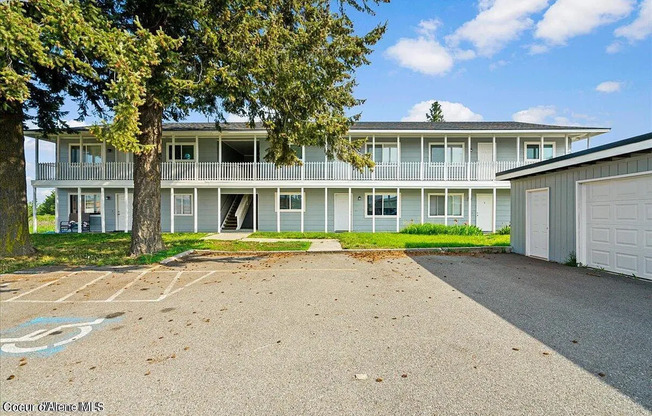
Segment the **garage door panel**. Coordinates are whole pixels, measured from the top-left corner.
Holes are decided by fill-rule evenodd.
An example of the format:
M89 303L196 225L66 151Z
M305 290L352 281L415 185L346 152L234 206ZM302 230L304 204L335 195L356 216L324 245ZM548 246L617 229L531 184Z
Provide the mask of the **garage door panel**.
M652 174L646 174L586 183L581 185L585 198L581 213L583 234L582 243L586 247L580 248L585 254L582 260L590 266L603 268L608 270L652 279Z

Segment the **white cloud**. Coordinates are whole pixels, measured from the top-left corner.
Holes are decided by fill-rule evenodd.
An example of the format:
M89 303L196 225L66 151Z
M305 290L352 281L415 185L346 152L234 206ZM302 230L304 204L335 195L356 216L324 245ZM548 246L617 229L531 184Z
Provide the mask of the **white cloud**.
M88 126L91 125L84 121L79 121L72 119L74 120L66 120L67 125L72 128Z
M617 92L621 90L623 84L622 82L614 81L605 81L596 86L595 90L599 92L606 93L612 93Z
M503 60L499 60L499 61L491 63L488 68L492 71L493 71L508 64L508 61Z
M474 45L479 55L490 57L505 47L507 43L518 38L524 31L533 26L534 23L530 16L535 13L542 11L548 4L548 0L482 0L479 5L479 14L473 19L465 23L452 34L446 37L447 42L454 48L462 42L467 41Z
M532 45L528 45L528 53L531 55L535 55L545 53L550 49L547 45L537 44L530 44Z
M450 52L439 43L435 37L435 33L440 24L439 20L424 20L419 23L417 31L421 35L417 38L402 38L394 45L388 48L385 53L386 56L396 61L399 65L427 75L442 75L446 73L453 67L454 61L453 57Z
M537 106L535 107L531 107L525 110L518 111L512 115L512 120L519 122L541 124L548 122L549 118L555 116L556 110L554 106Z
M455 121L483 121L483 116L474 112L467 107L460 103L456 103L447 101L439 101L442 111L445 120L450 122ZM428 100L417 103L409 110L408 115L402 118L401 121L427 121L426 116L432 104L436 100Z
M651 34L652 34L652 0L643 0L640 6L640 11L638 17L630 24L617 28L613 33L618 37L623 37L627 39L631 42L643 40Z
M606 47L606 52L610 54L613 54L619 52L622 48L622 43L618 41L615 41Z
M618 21L631 13L634 4L634 0L557 0L545 13L542 20L537 23L535 37L546 41L551 44L563 46L569 38L589 33L599 26Z
M235 114L227 113L225 118L228 123L244 122L248 122L249 118L245 116L240 116Z

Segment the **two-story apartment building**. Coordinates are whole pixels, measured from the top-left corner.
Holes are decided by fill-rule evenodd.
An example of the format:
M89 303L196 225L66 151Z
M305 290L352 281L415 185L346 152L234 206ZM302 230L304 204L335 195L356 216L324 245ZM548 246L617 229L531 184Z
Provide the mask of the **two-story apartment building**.
M165 124L163 129L162 176L162 229L166 232L219 232L229 229L248 229L268 231L398 231L410 223L474 224L486 231L493 231L510 222L510 182L496 181L494 173L569 153L572 143L609 131L603 128L566 127L510 122L358 122L349 131L350 140L366 138L366 145L359 151L370 153L377 166L361 172L338 160L329 160L321 147L297 147L302 166L278 167L262 160L267 147L265 129L248 127L243 123L230 123L217 132L213 123L185 123ZM56 143L56 163L41 163L36 159L37 172L33 187L56 188L56 224L69 219L90 218L91 231L106 232L130 230L133 199L133 157L93 138L87 129L79 128L72 134L64 134L46 139Z

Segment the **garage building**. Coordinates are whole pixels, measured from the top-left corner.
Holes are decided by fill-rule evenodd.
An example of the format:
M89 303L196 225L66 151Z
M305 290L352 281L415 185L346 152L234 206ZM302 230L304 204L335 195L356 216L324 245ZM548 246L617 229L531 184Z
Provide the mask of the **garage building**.
M557 262L565 262L575 257L580 264L652 280L652 132L616 142L498 173L497 180L510 180L512 192L511 205L511 242L514 252Z

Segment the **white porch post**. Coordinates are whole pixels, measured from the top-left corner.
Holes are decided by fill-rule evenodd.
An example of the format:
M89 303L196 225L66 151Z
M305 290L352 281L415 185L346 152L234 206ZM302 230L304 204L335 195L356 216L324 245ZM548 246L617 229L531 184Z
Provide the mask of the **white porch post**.
M304 231L304 222L305 200L304 187L300 188L301 199L301 203L300 230L302 234Z
M77 223L78 233L82 232L82 192L80 187L78 187L77 190L77 215L78 219Z
M37 189L34 185L32 188L33 192L32 208L33 224L33 233L37 233L38 231L37 216Z
M106 179L106 142L102 141L101 153L102 169L102 179Z
M256 135L254 135L253 146L253 160L254 164L253 169L253 176L254 180L256 180L258 171L257 164L258 161L257 156L257 139Z
M372 190L372 233L375 233L375 187L373 187Z
M302 145L301 150L302 148L302 152L301 163L302 161L301 170L301 180L304 181L305 179L305 145Z
M36 179L41 179L39 176L39 148L40 140L37 138L35 138L35 170L36 176L35 174Z
M222 164L221 166L222 160L222 137L220 133L218 136L218 180L221 180L222 176ZM221 228L221 220L220 222L220 230Z
M495 163L497 159L496 139L496 138L494 135L492 138L492 157L493 157L492 161Z
M448 189L446 186L445 191L445 205L444 220L444 224L447 225L448 225Z
M172 170L171 179L175 181L176 175L176 140L174 134L171 139L172 139L171 149L172 163Z
M328 153L327 155L328 148L328 144L327 140L325 140L324 149L324 154L325 152L324 159L324 165L323 176L324 180L328 180Z
M194 187L193 206L193 229L194 233L198 233L198 205L199 207L198 200L198 188Z
M253 189L252 195L253 213L253 217L252 221L253 225L253 232L257 232L257 191L255 187Z
M58 188L54 188L55 194L55 229L56 233L60 233L60 229L59 222L60 224L59 217L59 203Z
M421 135L420 144L420 179L424 181L424 137L425 136Z
M424 224L424 189L422 186L420 194L421 198L420 199L421 203L420 208L420 223L423 224Z
M105 203L105 188L101 186L101 202L100 206L101 228L102 233L106 233L106 224Z
M396 188L397 203L397 207L396 224L396 232L398 233L400 230L400 221L401 205L400 192L400 188Z
M471 220L472 212L472 188L469 188L468 191L468 225L472 225L472 218Z
M571 153L569 151L569 136L567 133L565 136L565 154Z
M396 179L398 180L400 179L401 161L401 155L400 140L400 136L397 135L397 164Z
M217 187L218 195L218 200L217 211L218 223L217 234L221 233L222 222L221 217L221 200L222 202L221 193L221 188ZM254 205L254 209L255 211L255 207Z
M174 198L175 200L174 192L174 188L171 187L170 190L170 232L174 234L174 219L175 221L174 212Z
M586 137L587 137L586 140L587 140L586 145L586 149L589 149L590 147L590 135L587 134Z
M199 145L198 136L195 136L195 149L193 157L194 155L195 163L194 161L195 174L194 176L195 180L198 180L199 174L199 167L198 163L199 157Z
M125 227L124 232L127 233L128 231L128 218L130 214L129 206L128 189L127 187L124 188L125 202Z
M56 168L55 175L55 179L59 179L59 171L60 155L60 137L58 134L56 137L56 145L55 152L56 156L55 163L55 170Z
M281 187L277 188L276 199L275 203L276 207L277 219L277 232L280 232L281 227L280 220L280 188Z
M541 136L540 143L540 152L539 156L540 156L539 160L541 161L544 160L544 136Z
M349 206L348 213L348 232L352 232L352 189L348 187L348 208Z
M492 228L492 232L495 232L496 230L496 210L497 202L496 200L497 194L495 186L493 189L493 209Z
M79 144L79 175L79 179L83 178L84 173L83 164L84 160L83 153L83 137L80 133ZM81 221L80 223L80 228L81 226Z
M372 160L374 163L374 169L372 172L372 180L375 180L376 174L376 169L375 162L376 164L375 155L375 135L372 135Z
M348 167L348 180L350 181L352 178L352 168L350 164ZM349 142L350 144L352 141L351 135L348 136Z
M520 136L517 136L516 148L517 158L517 162L520 162L520 156L521 158L520 151Z
M471 136L468 136L468 142L467 157L467 161L466 165L467 169L467 181L471 181L471 164L470 166L471 160Z
M324 221L325 233L329 232L328 231L328 188L324 188L324 210L325 212L324 217Z
M447 136L444 136L444 164L443 179L447 181L448 175L448 167L449 159L448 161L447 142Z

